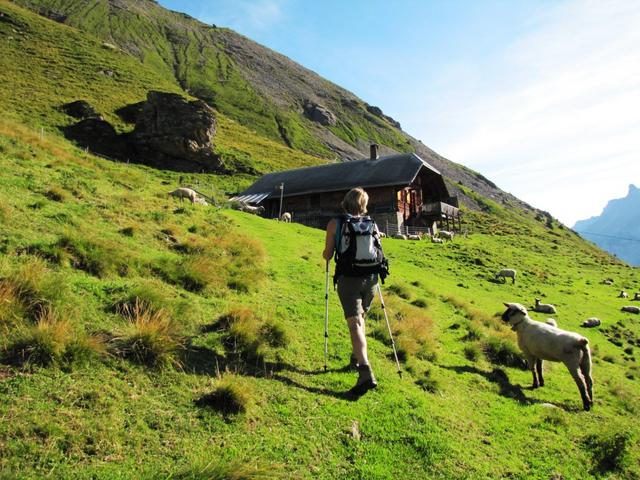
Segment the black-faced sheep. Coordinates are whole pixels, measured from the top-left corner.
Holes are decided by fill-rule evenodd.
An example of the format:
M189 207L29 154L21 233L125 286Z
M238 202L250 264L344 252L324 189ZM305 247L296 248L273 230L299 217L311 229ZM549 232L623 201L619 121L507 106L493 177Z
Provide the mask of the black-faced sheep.
M621 290L618 296L618 298L628 298L628 293L623 290Z
M556 309L554 305L550 304L546 304L540 303L540 299L536 298L535 301L535 305L533 309L534 311L542 313L552 313L552 314L556 313Z
M502 320L510 324L517 335L518 344L524 355L533 376L533 389L545 385L542 373L542 360L563 362L570 372L580 392L584 409L589 411L593 403L593 398L591 370L591 356L588 339L576 333L565 331L545 323L535 321L530 318L525 307L517 303L504 303L507 309L502 315Z
M501 277L506 284L506 278L510 278L512 279L512 283L515 283L517 272L515 269L503 269L496 273L495 278L497 279Z
M635 294L634 292L634 296L632 300L633 301L640 301L640 292L636 292Z
M454 236L454 232L452 232L444 230L439 230L437 235L441 238L444 239L449 240L453 240Z

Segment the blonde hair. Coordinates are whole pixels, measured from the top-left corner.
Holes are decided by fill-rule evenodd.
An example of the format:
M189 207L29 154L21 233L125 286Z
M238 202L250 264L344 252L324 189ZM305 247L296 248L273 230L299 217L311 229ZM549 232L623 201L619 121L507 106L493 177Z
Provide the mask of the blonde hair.
M356 187L347 192L341 204L346 213L356 216L367 214L367 206L369 197L365 190L360 187Z

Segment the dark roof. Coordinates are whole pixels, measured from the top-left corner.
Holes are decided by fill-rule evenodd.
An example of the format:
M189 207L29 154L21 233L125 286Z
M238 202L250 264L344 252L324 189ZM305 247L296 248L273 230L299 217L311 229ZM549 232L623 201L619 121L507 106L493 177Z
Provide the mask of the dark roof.
M441 177L440 172L413 153L382 157L374 160L370 159L353 161L349 161L277 172L264 175L245 191L241 195L269 194L267 198L279 196L279 185L284 182L284 197L306 194L348 190L357 186L367 188L410 184L423 167Z

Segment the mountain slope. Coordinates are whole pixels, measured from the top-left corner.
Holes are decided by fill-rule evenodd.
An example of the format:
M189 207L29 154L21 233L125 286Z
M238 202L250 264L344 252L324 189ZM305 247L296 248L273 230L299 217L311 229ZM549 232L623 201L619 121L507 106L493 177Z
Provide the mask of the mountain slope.
M640 189L631 184L626 197L609 201L602 213L598 216L576 222L573 229L586 239L593 241L596 245L626 261L631 265L640 266Z
M523 209L540 218L548 216L500 189L480 174L444 158L401 130L399 123L388 117L379 109L285 57L230 30L204 24L184 14L169 11L150 0L17 0L21 4L57 20L84 30L131 53L165 78L173 77L180 86L195 96L201 98L229 117L259 133L293 148L326 158L360 158L367 156L370 142L380 143L382 154L398 151L414 151L442 172L448 180L452 194L459 196L462 203L475 211L488 208L474 193L508 207ZM330 123L310 120L318 110L328 109Z

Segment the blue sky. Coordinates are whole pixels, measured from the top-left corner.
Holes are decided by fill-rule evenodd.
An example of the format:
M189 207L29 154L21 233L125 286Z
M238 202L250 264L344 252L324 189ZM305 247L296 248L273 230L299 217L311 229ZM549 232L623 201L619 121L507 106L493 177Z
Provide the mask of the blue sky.
M341 0L160 0L160 4L170 9L185 12L205 22L231 28L313 70L399 120L403 129L447 158L477 170L503 188L536 207L547 210L571 227L576 220L599 214L609 199L625 196L629 183L640 184L640 2L621 0L539 0L535 1L459 0Z

